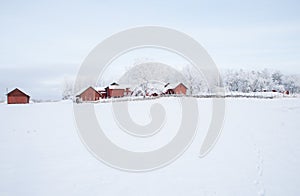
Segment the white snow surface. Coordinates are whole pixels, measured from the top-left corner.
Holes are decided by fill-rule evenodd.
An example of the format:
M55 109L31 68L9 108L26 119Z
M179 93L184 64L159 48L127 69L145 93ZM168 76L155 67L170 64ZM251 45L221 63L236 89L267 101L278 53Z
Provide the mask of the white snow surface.
M211 108L211 99L198 99L199 119L198 132L189 148L181 157L171 164L163 168L149 172L141 173L132 173L116 170L104 164L95 158L86 148L79 137L73 115L72 102L67 101L52 103L45 103L21 105L14 105L0 104L0 196L41 195L46 196L59 195L93 195L159 195L238 196L270 195L275 196L290 195L300 195L300 103L300 99L294 98L261 99L247 98L232 98L226 99L226 115L221 136L212 151L203 158L199 157L200 148L210 122ZM114 119L111 108L111 103L95 103L95 110L101 126L111 140L125 149L143 151L157 149L173 138L180 123L180 107L179 98L168 98L129 102L129 112L133 120L142 125L150 121L149 114L151 104L159 102L165 106L167 121L163 130L158 134L149 139L135 138L121 131Z

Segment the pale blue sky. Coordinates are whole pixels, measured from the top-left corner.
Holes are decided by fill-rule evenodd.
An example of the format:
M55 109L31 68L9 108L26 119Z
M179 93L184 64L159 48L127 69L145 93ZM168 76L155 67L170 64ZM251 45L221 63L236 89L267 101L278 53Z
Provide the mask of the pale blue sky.
M104 39L112 34L132 27L150 25L166 26L183 32L191 36L204 46L216 63L221 69L228 68L260 69L265 68L278 69L287 73L300 73L300 5L299 1L208 1L98 1L15 1L0 1L0 98L4 99L6 88L21 87L31 94L33 98L52 99L60 98L60 93L64 77L71 77L76 74L82 61L93 48ZM154 60L160 60L160 57L150 57ZM140 58L148 58L147 54ZM125 65L131 61L124 61Z

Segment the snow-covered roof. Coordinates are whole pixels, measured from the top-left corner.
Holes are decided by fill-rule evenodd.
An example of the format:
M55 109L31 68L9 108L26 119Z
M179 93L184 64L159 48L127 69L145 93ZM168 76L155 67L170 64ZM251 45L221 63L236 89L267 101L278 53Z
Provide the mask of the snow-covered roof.
M16 90L20 91L21 92L27 96L30 97L23 89L17 88L15 88L13 89L6 94L8 95Z
M92 87L97 91L105 91L105 87Z
M77 92L76 95L77 96L79 96L80 95L88 89L91 88L98 92L100 91L96 89L102 88L104 87L96 87L90 86L85 88L84 88Z
M181 84L184 85L187 89L186 85L185 85L181 82L177 82L179 83L175 83L166 85L166 87L164 89L165 91L170 89L174 89L179 85Z
M108 85L109 89L121 89L132 88L128 85L109 85L109 87Z

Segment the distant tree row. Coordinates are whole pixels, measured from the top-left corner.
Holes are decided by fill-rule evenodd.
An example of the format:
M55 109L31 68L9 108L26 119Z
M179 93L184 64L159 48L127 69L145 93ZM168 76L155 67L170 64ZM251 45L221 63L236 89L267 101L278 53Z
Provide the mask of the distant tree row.
M299 75L286 75L278 71L274 71L266 69L257 71L252 70L250 71L241 69L239 70L226 70L221 73L221 77L223 82L223 85L227 91L248 93L251 92L274 91L280 92L287 91L291 93L300 93L300 79ZM209 92L209 88L206 83L205 77L193 68L190 66L188 66L183 69L183 74L187 80L188 86L191 94L195 95L200 94L204 92Z
M253 92L270 91L274 90L279 92L288 91L292 93L300 93L300 83L299 76L293 75L285 75L279 71L271 71L267 69L260 71L247 71L240 69L242 70L235 71L231 70L227 70L223 75L224 80L224 84L227 88L230 91L249 92Z

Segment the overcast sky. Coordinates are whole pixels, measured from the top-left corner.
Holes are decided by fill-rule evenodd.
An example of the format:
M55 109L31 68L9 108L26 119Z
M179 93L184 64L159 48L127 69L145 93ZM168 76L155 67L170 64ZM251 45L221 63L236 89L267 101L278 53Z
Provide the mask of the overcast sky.
M181 1L168 0L136 1L74 1L30 1L8 1L0 1L0 98L4 100L7 87L10 91L13 87L20 87L30 94L32 98L41 99L59 99L64 78L72 78L77 72L83 60L94 47L104 39L115 33L132 27L150 25L155 25L169 27L184 32L198 41L208 52L221 69L228 68L260 69L267 68L278 69L286 73L300 73L300 1L278 1L274 0L266 1L261 0L247 1L193 1L189 0ZM135 58L147 58L157 61L163 61L167 55L160 55L154 51L146 53L141 52L131 56L133 58L118 62L123 68L133 63ZM170 63L177 65L185 63L179 60L176 63L175 58ZM111 72L111 77L114 81L118 77Z

